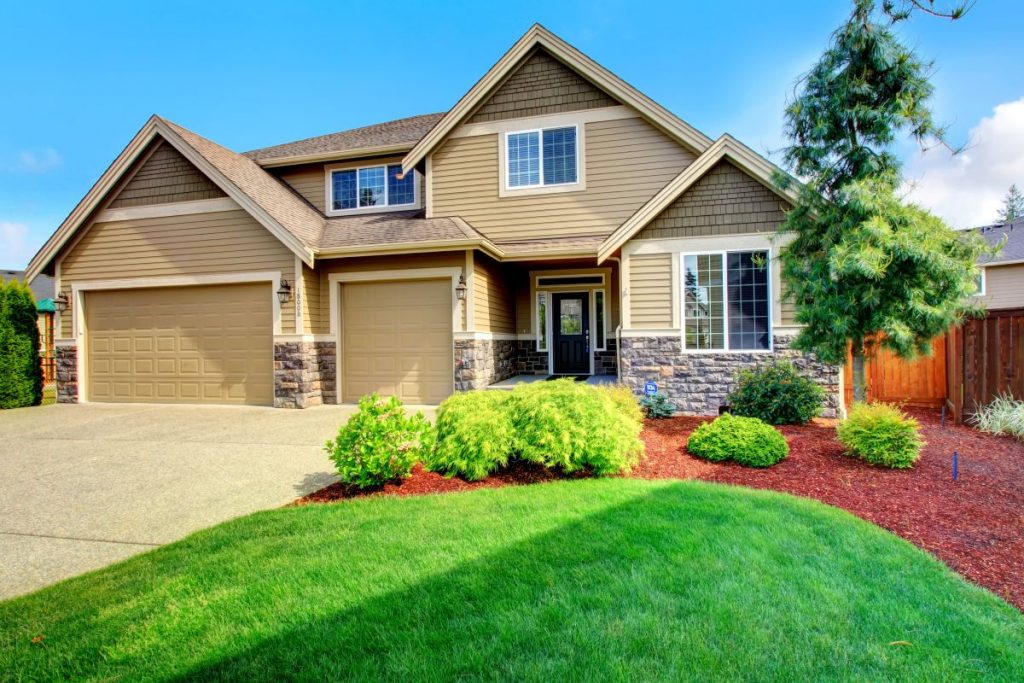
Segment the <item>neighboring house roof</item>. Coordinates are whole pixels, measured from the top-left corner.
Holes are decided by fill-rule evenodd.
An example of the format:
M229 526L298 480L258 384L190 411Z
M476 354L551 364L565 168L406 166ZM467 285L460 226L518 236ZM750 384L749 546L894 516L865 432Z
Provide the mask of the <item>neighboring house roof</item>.
M691 164L678 175L606 239L601 243L598 254L598 263L603 262L694 184L720 161L728 159L788 202L795 202L798 183L794 180L786 190L777 187L774 175L782 172L779 168L728 134L724 134Z
M445 113L435 113L414 116L324 135L312 137L297 141L249 151L243 154L263 166L272 166L368 156L375 154L402 153L409 151L443 117Z
M712 144L712 140L549 31L539 24L534 24L502 57L413 148L403 159L403 171L409 172L434 149L468 116L482 103L489 94L495 91L533 49L539 46L563 63L621 102L634 108L647 120L673 138L700 154Z
M984 265L1003 265L1017 263L1024 263L1024 218L1009 223L986 226L974 229L982 235L990 245L994 246L1005 240L1001 250L994 256L983 257L980 262Z
M37 309L41 312L54 312L53 303L53 299L55 291L54 278L44 275L38 275L29 283L29 287L37 304ZM8 270L4 270L0 272L0 281L18 280L25 281L25 271Z

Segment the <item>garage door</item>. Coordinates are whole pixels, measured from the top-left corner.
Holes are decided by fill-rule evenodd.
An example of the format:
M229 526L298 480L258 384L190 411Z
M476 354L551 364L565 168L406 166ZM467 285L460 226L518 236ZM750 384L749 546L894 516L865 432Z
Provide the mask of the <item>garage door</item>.
M273 325L270 283L88 292L85 299L88 400L102 402L230 403L269 405L273 404Z
M342 284L342 402L357 402L360 396L376 391L382 395L395 395L409 404L435 404L450 395L453 389L452 304L451 282L446 280Z

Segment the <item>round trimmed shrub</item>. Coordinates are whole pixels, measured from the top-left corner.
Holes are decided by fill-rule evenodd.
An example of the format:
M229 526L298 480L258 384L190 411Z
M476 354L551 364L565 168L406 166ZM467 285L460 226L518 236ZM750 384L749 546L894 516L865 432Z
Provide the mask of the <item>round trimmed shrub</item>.
M803 424L822 413L825 393L821 387L809 379L800 375L789 361L779 361L755 369L742 371L737 374L737 385L727 399L730 412L735 415L757 418L769 424Z
M692 433L687 444L688 451L695 456L715 462L731 459L740 464L753 467L767 467L773 465L787 457L789 450L787 442L781 433L771 426L756 418L724 414L712 422L703 424Z
M867 404L859 403L851 408L848 418L839 423L836 429L839 441L846 447L848 454L876 465L899 469L910 468L919 457L924 442L920 435L918 422L895 406L882 403Z
M426 457L424 463L427 469L449 476L460 476L471 481L480 480L507 464L512 452L513 429L508 410L510 392L495 390L455 393L439 405L435 422L436 442L433 450Z
M379 486L389 481L407 477L415 463L423 458L432 448L434 436L432 427L420 412L409 417L400 399L393 396L385 401L375 393L360 398L358 411L340 428L337 438L326 442L325 449L336 466L342 482L360 488Z
M510 414L514 431L513 450L524 460L559 469L566 473L587 470L599 476L629 471L643 453L643 444L639 437L643 422L633 397L626 401L621 390L596 388L567 378L517 386L511 393Z

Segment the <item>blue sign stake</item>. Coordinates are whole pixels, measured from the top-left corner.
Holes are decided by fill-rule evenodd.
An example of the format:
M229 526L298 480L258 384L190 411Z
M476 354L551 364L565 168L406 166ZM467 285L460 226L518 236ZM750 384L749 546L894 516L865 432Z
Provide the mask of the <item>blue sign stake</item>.
M644 386L644 394L647 396L653 396L657 394L658 390L657 384L652 381L647 381Z
M952 477L954 481L958 481L958 454L956 450L953 451L952 468Z

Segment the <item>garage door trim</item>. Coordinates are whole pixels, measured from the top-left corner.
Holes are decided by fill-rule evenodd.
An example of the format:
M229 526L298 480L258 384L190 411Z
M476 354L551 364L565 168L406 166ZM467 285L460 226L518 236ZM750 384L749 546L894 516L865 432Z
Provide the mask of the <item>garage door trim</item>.
M256 271L250 272L192 276L173 276L77 282L71 284L71 300L72 332L78 351L76 355L76 369L78 385L78 402L83 403L87 402L88 390L88 378L84 346L85 334L85 294L90 291L103 290L141 289L206 285L259 283L266 282L271 284L270 296L272 303L273 335L281 335L281 305L276 295L282 279L282 271ZM61 289L58 263L57 288ZM60 326L59 313L56 324Z
M454 340L456 332L462 328L460 307L456 292L459 279L464 273L463 268L456 266L448 267L330 273L328 277L329 301L329 324L330 336L334 339L338 355L336 378L336 395L341 403L343 392L342 333L340 327L341 297L341 285L345 283L365 283L399 281L432 280L449 280L451 285L453 357L454 363ZM454 394L454 372L451 381L452 390ZM467 307L471 297L467 296Z

